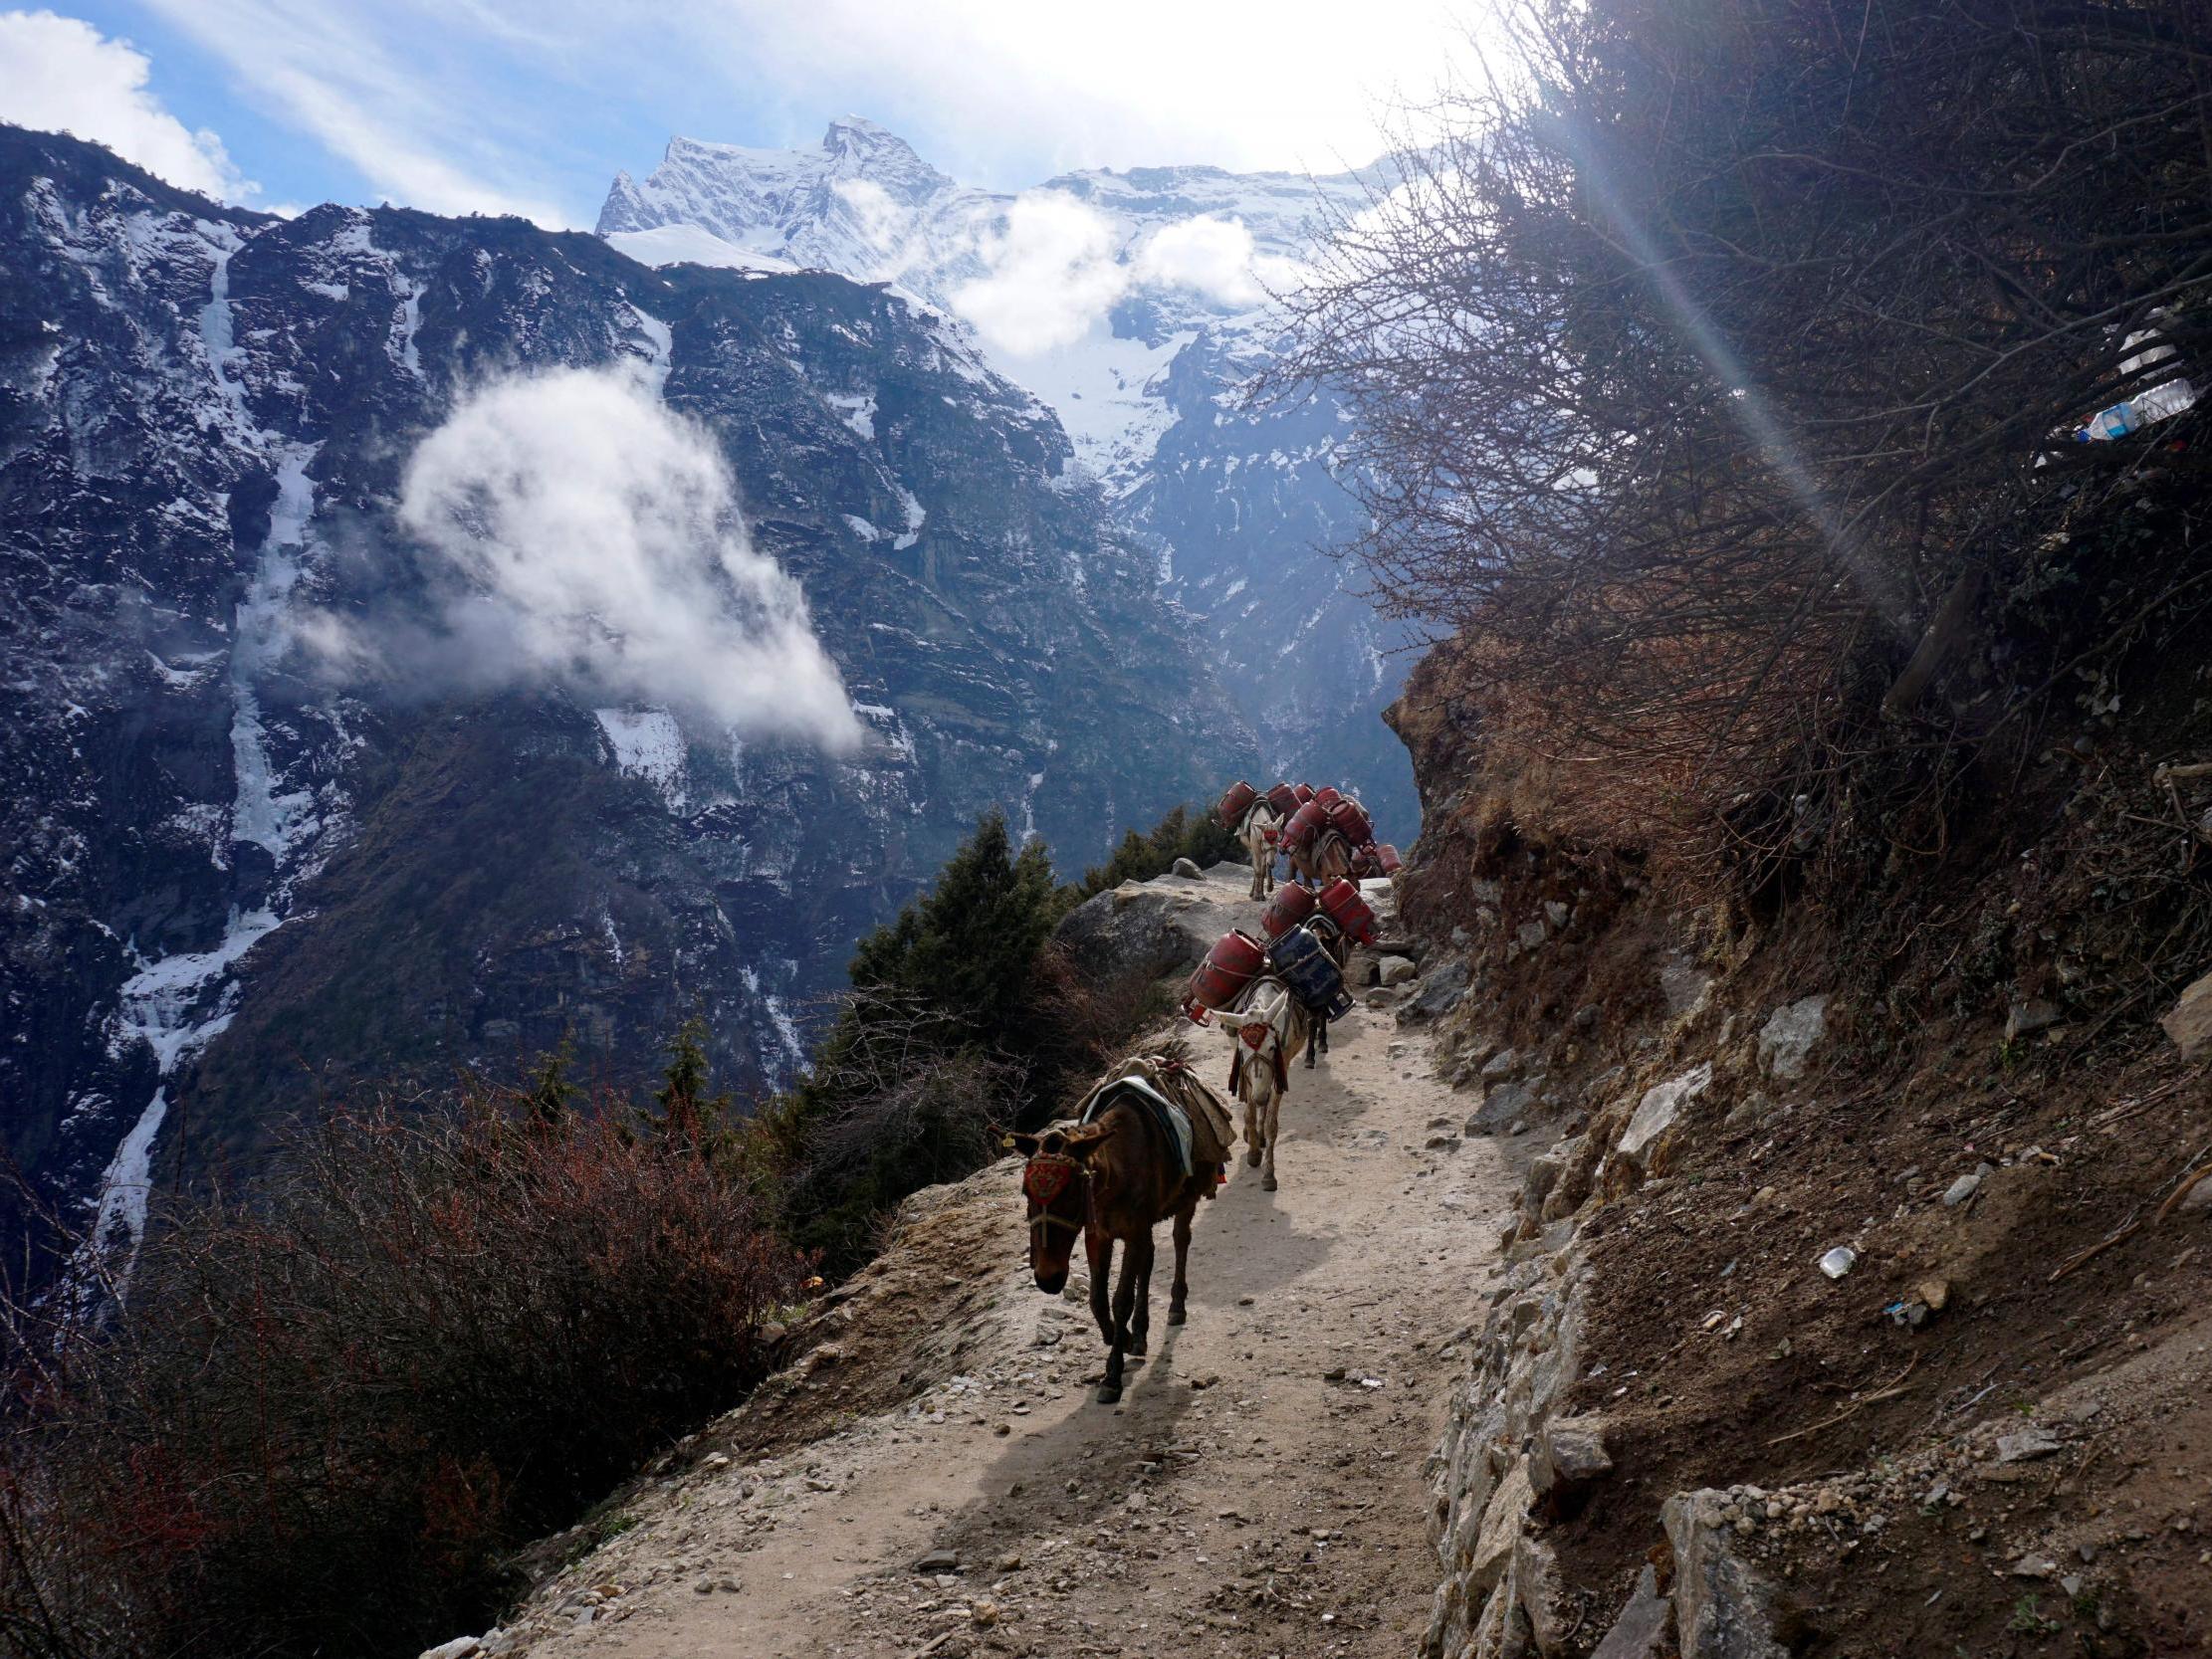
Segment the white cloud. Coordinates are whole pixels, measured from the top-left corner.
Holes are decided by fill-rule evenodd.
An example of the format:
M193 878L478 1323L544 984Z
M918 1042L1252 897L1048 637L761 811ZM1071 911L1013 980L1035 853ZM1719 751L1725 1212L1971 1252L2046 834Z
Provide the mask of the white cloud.
M1221 306L1248 307L1264 304L1268 293L1255 266L1253 237L1240 221L1209 214L1162 226L1131 253L1119 246L1114 224L1083 202L1059 192L1041 191L1018 196L1008 210L1003 231L985 236L978 250L989 274L954 291L952 303L994 348L1021 357L1034 356L1074 342L1100 321L1120 299L1135 290L1171 288L1191 291ZM1289 261L1269 260L1269 280L1286 275Z
M467 673L478 682L565 685L594 700L670 704L749 735L792 736L838 752L853 749L862 735L835 667L815 638L800 585L744 534L723 456L704 432L671 413L633 372L621 369L564 369L497 381L467 398L411 456L403 480L400 520L460 576L468 589L445 613ZM341 660L358 642L325 640L322 654Z
M39 130L65 130L108 147L173 185L235 203L253 196L259 187L239 174L214 131L187 129L148 89L150 60L126 41L107 38L89 23L43 11L0 12L0 117Z
M1004 232L986 237L980 250L989 274L961 288L952 297L955 309L976 325L989 344L1018 356L1034 355L1078 340L1128 288L1130 273L1118 263L1114 228L1103 216L1070 196L1054 192L1035 192L1018 197L1009 207Z
M852 216L856 226L869 245L886 255L894 254L908 233L912 215L894 200L881 184L866 178L836 179L830 187Z
M1241 221L1206 215L1166 225L1147 240L1134 262L1139 283L1189 289L1224 305L1253 306L1267 298L1253 270L1254 240Z
M550 35L596 34L609 47L649 16L659 30L687 41L681 61L740 90L747 107L789 119L783 142L810 142L826 110L863 109L900 131L949 172L1009 185L1068 168L1206 162L1232 168L1330 172L1369 161L1385 147L1377 114L1404 100L1425 101L1496 0L1369 0L1354 16L1337 0L1120 0L1113 8L1016 0L937 0L903 5L871 0L533 0L531 14ZM522 0L486 0L512 10Z

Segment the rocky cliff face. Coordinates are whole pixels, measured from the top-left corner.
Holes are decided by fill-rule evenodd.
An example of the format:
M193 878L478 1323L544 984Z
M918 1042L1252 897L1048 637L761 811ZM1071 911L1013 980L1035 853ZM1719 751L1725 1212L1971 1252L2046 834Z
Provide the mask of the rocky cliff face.
M684 1016L706 1015L722 1077L741 1086L789 1074L809 1001L840 983L852 940L927 881L979 812L995 804L1071 864L1254 760L1247 734L1155 586L1153 557L1107 523L1097 491L1069 480L1070 443L1048 408L994 373L954 331L893 296L834 277L647 270L593 237L546 234L523 222L323 207L281 222L175 192L92 145L0 128L0 550L6 562L5 892L0 894L6 1147L53 1199L98 1202L110 1231L135 1229L149 1177L260 1148L273 1119L368 1076L510 1063L573 1034L585 1074L634 1079ZM317 623L355 628L425 614L440 572L397 509L408 460L471 389L515 372L622 364L705 432L736 482L753 544L797 578L866 735L851 755L744 736L676 709L462 673L359 672L302 648Z
M1050 404L1071 434L1077 466L1103 483L1116 522L1155 554L1162 589L1198 622L1228 692L1259 736L1265 772L1357 786L1387 837L1411 840L1419 815L1408 764L1378 721L1405 677L1407 636L1359 596L1357 574L1330 557L1364 526L1333 471L1346 414L1327 395L1295 408L1246 409L1240 388L1267 361L1276 329L1265 288L1290 281L1321 215L1365 203L1372 175L1237 174L1203 166L1078 171L1054 178L1017 197L968 186L936 170L894 134L865 119L833 121L817 150L774 152L676 137L649 178L616 177L597 227L612 244L654 265L689 261L767 271L818 269L885 283L955 316L983 314L976 284L1020 262L1022 204L1046 200L1066 216L1058 235L1087 244L1062 277L1116 296L1076 337L1020 342L982 328L979 338L1000 370Z

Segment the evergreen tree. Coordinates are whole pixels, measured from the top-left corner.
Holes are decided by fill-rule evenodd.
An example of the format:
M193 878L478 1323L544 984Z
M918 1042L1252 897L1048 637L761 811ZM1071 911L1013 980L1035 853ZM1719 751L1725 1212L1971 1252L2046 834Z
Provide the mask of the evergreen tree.
M1002 814L993 811L979 820L975 831L945 866L933 891L906 908L897 920L862 938L850 967L856 988L900 993L948 1014L969 1034L991 1043L1001 1040L1023 999L1032 964L1062 913L1045 845L1034 840L1015 854Z
M695 1016L681 1028L669 1046L669 1061L663 1072L663 1083L653 1097L659 1109L658 1132L669 1141L703 1151L719 1138L732 1101L727 1094L709 1097L710 1068L705 1049L707 1029L703 1019Z

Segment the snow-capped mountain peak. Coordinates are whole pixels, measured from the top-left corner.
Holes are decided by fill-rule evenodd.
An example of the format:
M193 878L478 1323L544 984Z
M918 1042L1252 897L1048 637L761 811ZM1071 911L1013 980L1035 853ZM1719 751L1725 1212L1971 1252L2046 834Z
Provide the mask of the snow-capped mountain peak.
M1411 778L1400 748L1373 717L1397 692L1399 634L1343 588L1344 572L1320 550L1357 534L1360 515L1331 472L1344 427L1327 399L1294 410L1246 411L1239 388L1269 356L1277 324L1267 294L1292 281L1323 219L1363 209L1387 174L1371 169L1318 178L1188 165L1071 171L1019 192L992 191L949 178L880 124L850 115L832 122L815 149L767 150L677 138L648 179L617 178L598 223L602 236L645 264L701 263L764 270L818 269L890 288L961 322L994 368L1052 408L1071 441L1080 475L1098 480L1120 524L1154 555L1169 593L1204 621L1272 767L1361 781L1380 820L1400 834L1413 823Z

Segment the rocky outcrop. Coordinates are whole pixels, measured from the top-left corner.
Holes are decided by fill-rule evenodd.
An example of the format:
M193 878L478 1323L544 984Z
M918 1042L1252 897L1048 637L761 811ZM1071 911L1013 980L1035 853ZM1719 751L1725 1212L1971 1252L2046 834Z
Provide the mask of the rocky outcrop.
M1549 1502L1567 1484L1587 1484L1611 1473L1598 1425L1557 1416L1578 1373L1585 1310L1582 1289L1588 1267L1571 1241L1552 1251L1526 1249L1494 1296L1484 1327L1471 1348L1467 1377L1452 1398L1445 1434L1430 1466L1434 1503L1432 1521L1442 1576L1422 1652L1431 1659L1495 1659L1512 1652L1551 1654L1567 1651L1557 1567L1544 1539L1539 1499Z
M1219 934L1209 905L1217 896L1200 885L1180 886L1186 878L1172 876L1148 883L1130 882L1096 895L1073 909L1060 923L1054 936L1081 965L1086 977L1102 983L1129 976L1157 979L1195 967ZM1205 874L1214 880L1249 881L1249 871L1241 865L1221 864Z

